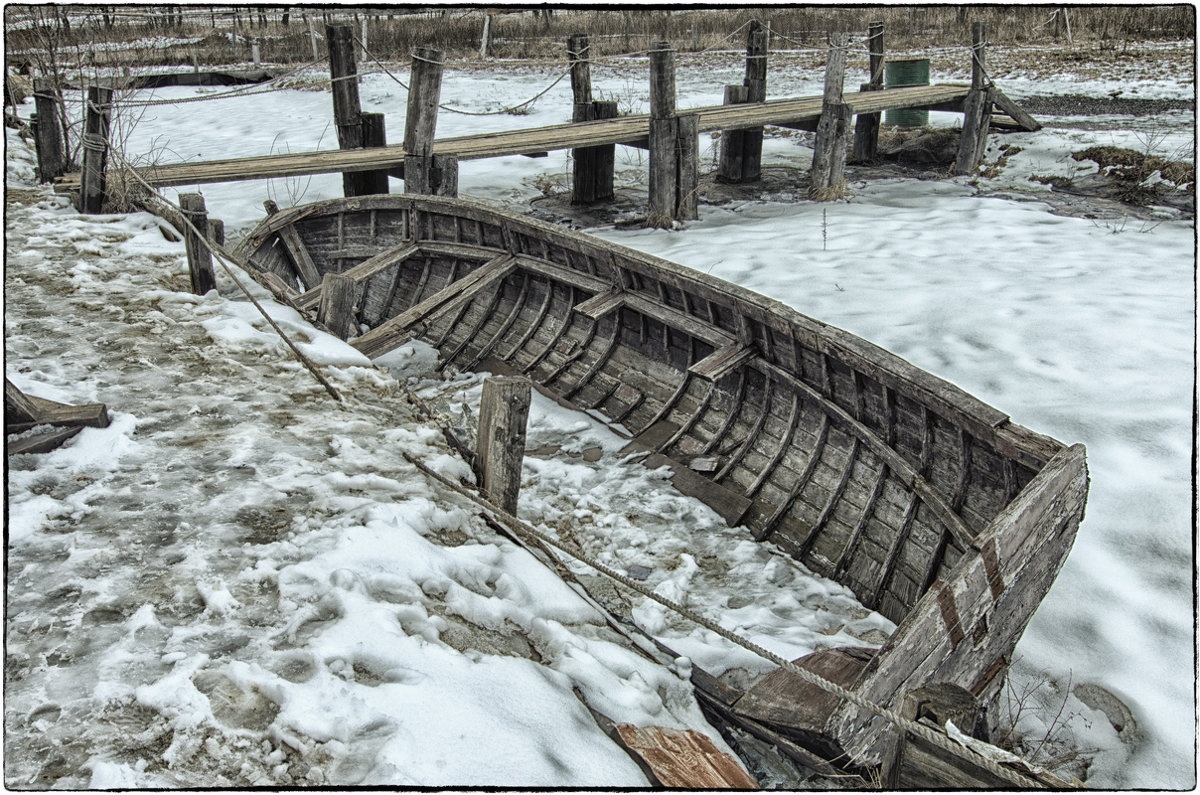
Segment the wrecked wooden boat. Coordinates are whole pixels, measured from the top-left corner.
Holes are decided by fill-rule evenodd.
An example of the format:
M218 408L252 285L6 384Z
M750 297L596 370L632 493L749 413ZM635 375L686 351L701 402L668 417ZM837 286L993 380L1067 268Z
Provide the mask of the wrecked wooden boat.
M834 649L807 656L797 663L885 707L896 705L906 692L932 682L953 682L988 704L1001 691L1013 649L1067 556L1083 514L1088 482L1083 446L1069 446L1012 423L1005 414L872 344L736 285L608 242L471 202L430 196L378 195L320 202L277 212L257 227L234 253L302 310L318 306L324 274L342 274L357 283L357 321L370 328L351 344L374 358L415 337L437 347L446 366L525 374L548 395L602 417L676 472L674 482L761 541L770 541L813 570L848 586L864 604L899 624L881 650ZM710 682L704 703L830 759L879 760L887 722L780 669L744 692Z

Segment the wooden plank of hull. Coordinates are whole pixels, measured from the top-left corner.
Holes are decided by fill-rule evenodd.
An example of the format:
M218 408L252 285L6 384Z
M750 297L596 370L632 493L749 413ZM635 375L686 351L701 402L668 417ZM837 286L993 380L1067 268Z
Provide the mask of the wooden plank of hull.
M414 245L409 245L404 247L383 252L345 271L342 275L354 279L357 283L362 284L384 270L400 264L419 252L420 248ZM316 307L319 303L321 298L321 287L319 281L316 287L305 292L296 300L296 304L302 309L308 309Z

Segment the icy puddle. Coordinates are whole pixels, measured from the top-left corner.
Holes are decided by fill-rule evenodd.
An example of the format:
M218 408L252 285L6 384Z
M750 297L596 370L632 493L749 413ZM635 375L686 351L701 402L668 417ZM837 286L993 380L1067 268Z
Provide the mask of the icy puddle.
M587 413L568 410L535 390L531 407L518 516L598 561L643 583L659 595L685 605L789 660L830 646L881 646L896 625L862 606L848 588L816 574L771 545L754 542L743 528L733 528L701 501L682 495L671 485L669 468L647 469L639 463L646 455L622 453L629 441ZM680 654L709 671L743 687L755 676L774 670L772 664L642 596L611 585L586 564L571 560L568 567L603 601ZM472 439L485 375L462 373L447 382L416 381L417 393L441 409L450 425L465 428ZM408 377L429 376L436 351L412 344L377 361Z

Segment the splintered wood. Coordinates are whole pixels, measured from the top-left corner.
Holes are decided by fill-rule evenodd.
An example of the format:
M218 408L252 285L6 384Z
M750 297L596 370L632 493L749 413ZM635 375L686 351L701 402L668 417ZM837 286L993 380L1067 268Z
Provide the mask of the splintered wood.
M638 756L650 770L660 786L674 788L697 789L759 789L757 783L747 774L733 757L718 750L708 737L693 730L682 730L657 727L640 728L629 724L621 724L616 727L621 743Z

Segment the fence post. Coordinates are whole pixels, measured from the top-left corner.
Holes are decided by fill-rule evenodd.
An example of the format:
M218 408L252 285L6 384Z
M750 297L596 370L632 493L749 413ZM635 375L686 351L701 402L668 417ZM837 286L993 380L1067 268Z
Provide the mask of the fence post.
M479 417L475 461L477 479L491 501L510 514L516 516L526 435L526 426L531 399L531 382L525 377L489 377L484 382Z
M404 168L405 193L434 194L433 175L434 163L432 158L444 60L444 54L440 51L428 48L418 48L413 53L403 146L405 155Z
M671 228L676 207L677 183L676 148L677 126L675 115L675 74L674 51L669 42L661 41L652 44L649 54L650 58L649 184L649 203L646 226L658 228Z
M327 327L332 334L344 340L351 336L353 313L358 300L358 284L353 278L340 274L324 273L321 286L322 290L318 311L318 321Z
M873 162L877 157L878 139L881 117L881 113L858 114L855 131L852 160L858 163ZM875 91L883 89L884 49L884 24L878 21L869 23L869 81L861 85L861 91Z
M363 126L352 30L347 22L337 22L326 25L335 122L339 146L343 150L363 148ZM363 195L370 192L364 185L364 178L355 172L343 172L344 195L348 197Z
M209 227L204 198L199 194L179 194L179 204L183 217L190 222L190 226L185 223L183 231L193 294L202 295L216 287L216 283L211 251L202 243L196 230L208 231Z
M83 155L80 208L83 213L95 214L101 212L105 195L105 174L110 118L111 89L92 85L88 90L88 95L84 134L82 138Z
M482 60L488 58L488 52L490 40L490 31L492 15L485 12L484 16L479 55Z
M972 27L972 86L964 105L964 118L954 170L958 174L971 174L977 170L986 150L987 135L991 119L992 102L989 88L986 84L986 30L984 22L973 22Z
M313 20L310 18L306 18L311 42L313 61L319 60L318 36L315 29Z
M53 80L48 77L37 77L34 82L34 93L37 118L35 128L35 144L38 163L39 182L49 182L66 172L64 151L59 121L57 99Z
M845 58L848 36L844 33L831 33L827 60L822 113L818 126L810 176L809 197L818 200L830 200L840 198L844 191L842 183L846 153L846 141L852 116L851 107L843 103L843 89Z

